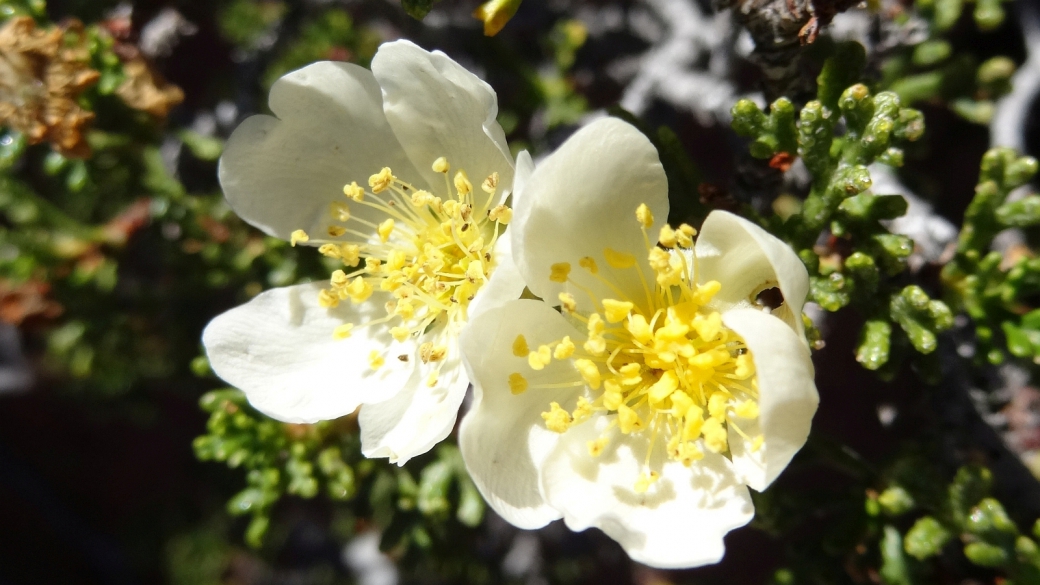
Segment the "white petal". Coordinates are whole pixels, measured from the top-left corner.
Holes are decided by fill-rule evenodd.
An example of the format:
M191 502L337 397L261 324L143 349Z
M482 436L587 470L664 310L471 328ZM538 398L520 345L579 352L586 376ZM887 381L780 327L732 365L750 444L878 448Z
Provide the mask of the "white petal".
M516 204L511 226L514 254L521 273L533 293L551 302L568 287L549 280L552 264L566 262L571 264L571 279L597 293L598 298L626 296L638 304L645 304L644 288L637 268L613 269L604 261L603 250L609 248L634 255L646 278L653 279L647 263L648 249L635 214L640 204L645 203L655 216L656 224L649 229L650 239L656 242L657 230L668 218L667 180L655 149L646 137L631 125L616 118L601 118L578 131L555 152L538 165L524 187L523 197ZM624 293L620 295L579 267L579 259L590 256L598 265L601 275ZM573 290L580 307L584 312L594 308L584 293Z
M477 487L495 511L509 522L521 528L538 528L559 517L559 513L545 503L539 490L538 473L541 461L560 436L545 429L541 413L548 410L550 402L574 402L580 387L545 389L534 388L539 384L577 382L578 376L569 361L554 361L541 371L530 370L526 357L513 356L512 346L517 336L523 334L531 349L558 340L567 335L580 342L581 334L545 303L531 300L518 300L486 312L470 321L460 337L460 343L474 387L474 402L460 425L459 445L468 469ZM507 378L514 372L524 375L531 387L519 395L511 394Z
M530 154L527 150L523 150L518 153L516 160L516 166L512 191L512 206L515 207L521 193L534 171L535 166L532 158Z
M757 420L736 419L736 423L751 438L762 434L764 442L759 452L751 453L750 443L731 430L730 447L735 467L749 486L760 492L772 483L806 441L819 400L814 380L814 369L809 352L802 338L777 318L755 309L735 309L722 314L723 323L743 337L753 357L757 374L759 393L759 416Z
M363 454L368 458L387 457L391 463L402 465L412 458L425 453L450 434L455 422L469 383L459 350L453 339L446 359L442 363L436 385L432 388L428 384L429 376L433 368L420 366L404 389L388 401L364 405L361 409L359 419Z
M493 252L493 257L496 264L487 283L479 289L468 307L468 318L471 320L487 310L501 306L510 301L519 299L525 287L525 283L516 266L511 250L510 238L506 234L497 239Z
M329 221L328 206L334 200L343 200L342 187L352 181L367 187L368 176L389 165L397 175L415 181L421 180L394 135L383 114L380 90L370 71L351 63L319 62L288 74L275 83L270 92L269 105L277 117L253 116L239 126L228 141L219 165L219 178L226 197L237 214L267 233L286 239L296 229L322 233ZM366 207L352 206L352 211L360 217L372 212Z
M402 40L381 45L372 62L372 70L382 89L385 115L400 142L414 164L440 194L445 179L430 168L438 157L446 157L452 167L451 176L457 169L464 168L473 184L479 207L485 203L478 198L486 196L480 188L481 182L493 172L499 172L500 186L497 199L502 200L508 194L513 178L513 161L503 132L497 121L498 110L496 94L491 87L441 52L428 52L408 41Z
M334 309L321 308L316 300L322 284L312 283L266 291L248 302L213 319L203 333L203 342L213 370L228 383L241 389L254 407L271 417L288 422L308 423L335 418L351 413L362 403L386 400L398 392L412 375L414 364L393 359L397 354L413 355L416 350L415 341L399 343L391 338L386 327L358 327L365 322L385 315L384 303L391 298L387 293L376 292L368 301L359 305L344 303ZM356 326L351 337L339 340L333 338L334 327L348 322ZM387 364L373 372L368 361L371 350L379 350Z
M751 296L771 287L779 288L786 302L773 313L791 326L804 340L804 326L802 320L802 309L809 287L807 270L795 253L789 246L750 221L724 211L712 211L705 220L695 245L698 264L697 281L702 282L713 280L720 282L722 289L715 297L713 305L719 312L735 306L749 307L755 299Z
M624 435L607 426L613 416L600 415L563 433L556 450L547 458L543 468L543 491L550 504L561 511L568 526L576 531L596 526L619 543L635 561L660 568L685 568L717 563L725 553L723 538L730 531L748 523L753 516L753 507L747 487L739 482L729 462L720 455L709 453L688 468L675 461L664 463L663 446L657 445L650 464L661 471L661 477L643 495L634 491L634 484L642 472L648 444L645 435ZM589 455L587 444L605 431L614 433L611 443L598 458Z

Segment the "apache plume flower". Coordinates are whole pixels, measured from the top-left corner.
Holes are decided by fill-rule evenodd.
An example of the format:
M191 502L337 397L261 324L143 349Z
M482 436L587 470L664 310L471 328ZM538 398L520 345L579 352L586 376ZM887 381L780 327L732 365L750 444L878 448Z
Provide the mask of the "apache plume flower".
M666 178L653 146L638 130L616 119L602 119L579 131L534 171L519 194L510 231L516 266L538 300L515 300L473 319L460 341L475 386L475 401L460 430L460 450L477 485L497 513L518 527L535 528L562 517L574 531L597 526L621 544L634 560L660 567L690 567L718 561L724 553L723 535L751 520L753 509L748 488L762 490L771 484L806 440L818 400L800 312L808 289L807 272L792 250L757 226L734 215L716 210L705 220L700 235L686 224L674 228L658 221L668 213ZM771 311L755 304L759 293L778 287L785 303Z
M16 17L9 20L0 30L0 123L23 133L30 144L49 141L55 150L66 156L82 158L91 153L82 133L93 119L95 115L77 105L78 95L98 81L99 73L88 67L89 52L82 44L65 45L66 35L80 35L82 27L77 21L64 28L37 29L31 17Z
M256 409L287 422L310 422L347 415L363 404L359 417L364 454L401 463L427 450L450 433L469 383L457 345L458 332L473 315L520 296L523 286L502 233L513 214L504 204L514 182L514 164L497 121L497 98L490 87L440 52L430 53L402 40L381 46L369 70L347 63L321 62L289 74L273 85L269 104L278 118L257 115L245 121L232 135L220 164L220 179L230 204L242 217L268 233L300 244L317 245L319 252L341 264L328 281L272 290L213 320L202 337L216 374L243 390ZM517 174L530 166L530 158L523 154Z

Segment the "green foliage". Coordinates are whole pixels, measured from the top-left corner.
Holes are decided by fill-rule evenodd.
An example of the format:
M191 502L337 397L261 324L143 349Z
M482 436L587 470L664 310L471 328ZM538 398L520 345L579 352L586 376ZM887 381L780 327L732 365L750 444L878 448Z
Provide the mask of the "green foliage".
M468 476L457 448L447 444L441 445L432 456L426 456L416 475L404 467L393 469L361 456L355 417L309 425L287 424L271 420L251 408L241 392L229 389L209 392L199 402L209 416L206 433L194 441L195 454L200 460L224 462L230 468L242 468L246 473L246 487L227 502L227 511L234 516L248 515L251 519L244 537L251 546L260 547L270 526L275 505L286 495L309 499L322 495L333 501L353 503L358 514L369 511L374 521L384 530L383 547L403 553L413 546L426 550L434 545L434 534L444 533L448 523L453 521L468 527L477 526L483 518L485 504Z
M1040 314L1030 306L1026 299L1040 291L1040 261L1026 256L1009 261L999 252L990 250L994 237L1004 229L1030 227L1040 224L1040 196L1030 194L1009 202L1011 192L1026 184L1037 173L1037 161L1031 157L1020 157L1011 149L997 148L989 151L983 157L974 197L965 212L964 224L958 240L955 258L943 268L942 277L951 306L966 312L975 322L980 357L993 364L1002 363L1008 352L1017 357L1035 359L1040 353Z
M880 65L882 76L880 87L897 93L905 103L943 102L964 119L979 124L988 124L994 112L994 101L1010 91L1010 79L1017 67L1008 56L995 56L980 62L979 58L967 51L954 52L950 38L955 26L970 3L959 0L927 0L914 3L914 11L927 22L929 29L927 40L889 55ZM1004 0L975 0L972 15L975 26L981 31L993 31L1001 26L1005 20Z
M910 347L922 354L934 353L937 343L936 334L953 326L953 316L949 308L916 285L900 286L897 277L906 270L906 261L913 250L913 242L905 236L890 233L880 222L902 216L908 207L902 197L868 192L872 184L868 166L876 162L897 166L904 160L901 144L919 139L925 129L921 112L902 106L900 98L890 91L873 95L865 85L856 84L841 90L837 89L859 73L864 61L863 48L858 45L841 45L825 64L818 79L820 100L809 101L798 113L785 97L774 101L767 115L749 100L741 100L732 108L734 130L751 139L750 153L757 158L800 156L813 177L812 187L799 212L772 226L791 242L810 271L810 298L830 312L852 304L866 319L856 357L867 369L878 370L888 365L890 372L902 357L900 352L893 363L892 349ZM831 243L821 249L815 245L823 232ZM903 334L893 341L892 336L897 329ZM844 126L844 134L837 135L836 128Z

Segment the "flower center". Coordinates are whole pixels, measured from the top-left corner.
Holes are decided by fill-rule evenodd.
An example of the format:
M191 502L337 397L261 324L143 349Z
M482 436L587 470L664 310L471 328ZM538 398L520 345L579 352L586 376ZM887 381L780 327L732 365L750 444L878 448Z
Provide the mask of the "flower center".
M477 292L488 280L495 265L493 249L501 231L512 217L511 209L503 205L488 209L498 188L498 173L491 173L479 187L486 195L483 207L476 207L473 187L464 170L458 170L451 179L449 162L442 157L433 163L433 170L444 175L445 191L439 196L402 181L387 167L369 178L367 191L354 181L344 187L345 200L333 201L329 207L328 239L316 240L300 229L292 233L291 243L306 242L321 243L319 250L324 256L341 261L345 269L337 269L331 275L329 287L319 292L319 305L329 309L347 301L357 304L367 301L376 289L390 293L393 299L385 304L386 316L356 326L362 327L391 322L391 335L398 341L425 334L434 324L463 322L467 319L467 309ZM438 335L419 346L419 357L425 364L445 360L448 350ZM378 211L376 219L357 217L350 210L357 205ZM356 324L344 322L332 334L339 339L349 337ZM376 370L385 363L385 356L374 350L368 362ZM436 368L427 383L432 387L436 382ZM397 356L404 362L408 356Z
M661 228L656 247L645 237L654 282L647 282L634 256L605 248L604 258L613 269L639 269L646 300L626 298L617 287L602 277L593 258L582 258L580 267L615 291L619 298L598 298L594 292L570 279L571 265L564 263L552 265L551 281L567 282L590 297L597 310L587 315L578 313L576 300L570 293L560 293L561 312L584 324L589 336L579 348L569 337L531 349L522 335L514 339L513 352L517 357L527 356L530 369L541 370L553 360L570 360L587 390L570 412L554 401L542 415L548 429L561 434L597 412L616 415L602 436L587 444L590 456L599 456L609 444L615 429L626 435L641 434L649 440L643 472L635 483L636 492L645 492L661 474L650 466L651 455L661 442L668 458L688 466L704 457L705 450L728 455L730 430L752 442L752 452L761 448L762 436L751 438L739 428L739 421L758 417L758 391L753 362L743 338L722 323L721 315L707 306L722 286L716 281L696 284L696 260L691 249L696 231L685 223L676 230L667 225ZM510 387L515 395L525 391L529 384L521 372L509 376ZM654 223L648 208L643 204L636 213L644 233Z

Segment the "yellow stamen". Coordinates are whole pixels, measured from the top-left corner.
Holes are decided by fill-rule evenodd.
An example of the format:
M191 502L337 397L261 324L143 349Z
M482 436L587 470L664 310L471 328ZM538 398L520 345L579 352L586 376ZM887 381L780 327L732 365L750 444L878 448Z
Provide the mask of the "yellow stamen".
M299 229L292 232L290 236L290 242L291 246L295 247L297 243L304 243L308 242L310 238L306 232L301 229Z

